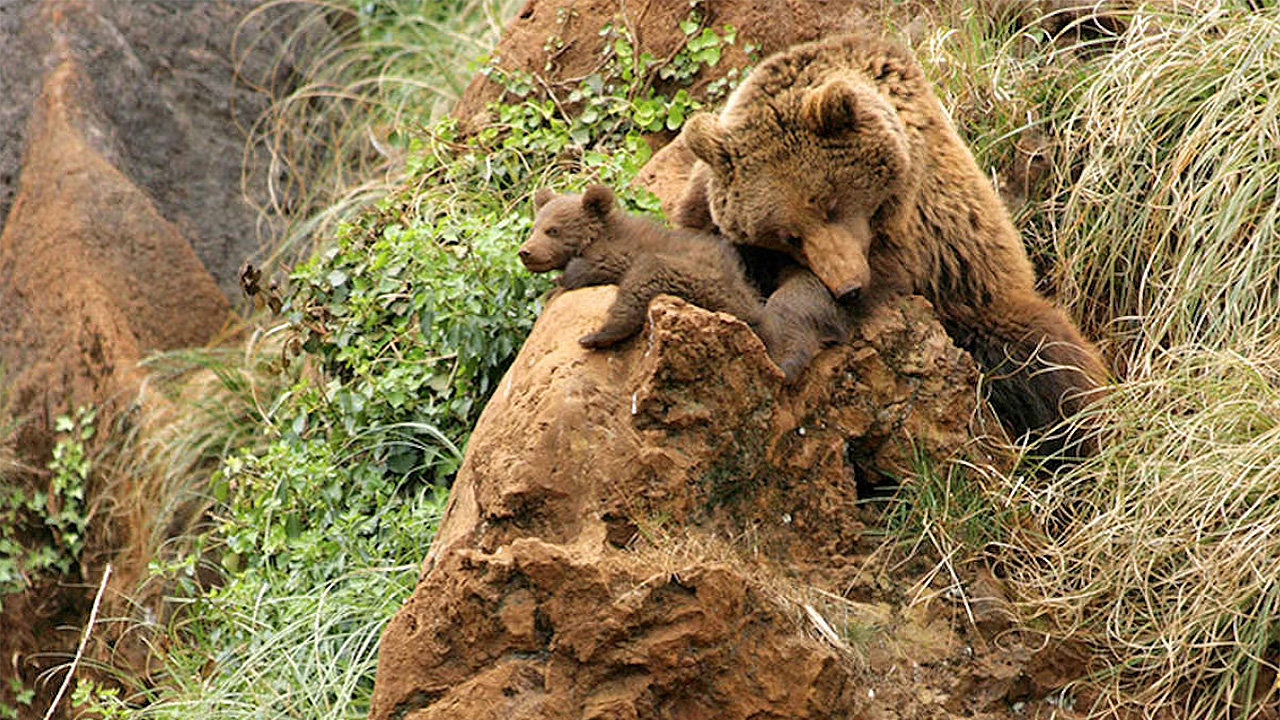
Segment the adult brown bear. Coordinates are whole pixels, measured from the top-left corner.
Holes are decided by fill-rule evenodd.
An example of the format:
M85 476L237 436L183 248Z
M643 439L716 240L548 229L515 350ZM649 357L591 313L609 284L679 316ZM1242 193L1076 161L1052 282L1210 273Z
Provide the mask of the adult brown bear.
M1063 312L1036 293L1032 266L999 198L948 119L916 61L901 48L869 34L854 34L797 46L768 58L748 75L718 116L704 113L689 118L682 138L698 160L675 218L683 225L721 232L734 242L790 259L768 266L769 314L803 324L816 315L827 318L838 304L849 324L855 321L856 311L888 293L916 293L930 299L953 341L970 352L986 374L992 405L1014 436L1036 435L1084 407L1108 376L1098 353ZM1041 445L1048 452L1062 452L1062 439ZM799 369L783 367L790 377Z

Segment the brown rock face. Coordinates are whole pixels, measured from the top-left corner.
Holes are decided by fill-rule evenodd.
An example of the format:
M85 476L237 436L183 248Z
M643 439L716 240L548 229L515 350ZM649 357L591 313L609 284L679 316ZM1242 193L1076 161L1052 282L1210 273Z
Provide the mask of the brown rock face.
M66 58L47 77L35 111L18 195L0 239L0 337L4 337L4 367L19 370L11 385L20 407L65 409L91 401L101 402L137 383L137 364L144 352L203 344L228 320L229 305L187 242L98 147L94 100L78 63Z
M264 190L241 189L242 165L254 162L256 150L246 154L244 128L267 104L266 96L236 79L286 76L290 57L281 55L281 39L288 30L262 27L283 13L249 14L257 3L192 3L181 0L118 1L114 0L0 0L0 269L0 358L10 415L30 418L19 447L36 466L43 465L49 417L89 402L102 402L127 396L140 380L134 365L148 352L205 344L229 321L229 297L238 297L236 268L258 249L257 227L262 221L245 192L261 202ZM239 28L243 46L233 58L232 38Z
M862 536L857 488L907 473L921 457L946 458L968 444L976 409L975 370L968 356L952 346L924 300L907 297L872 314L855 343L823 352L795 388L784 388L759 339L742 322L663 296L652 302L646 332L611 351L586 351L573 340L600 323L615 289L599 286L562 294L549 304L476 427L420 584L383 635L371 718L849 718L877 712L868 681L837 649L813 638L799 615L761 575L760 568L779 568L840 593Z
M289 6L255 10L261 1L119 0L0 0L0 230L16 194L31 130L31 117L48 71L68 59L75 60L83 87L94 103L92 141L96 149L150 200L158 212L180 232L229 298L239 297L236 273L245 258L259 250L259 231L274 219L259 214L255 205L267 204L266 184L251 178L242 185L243 168L266 163L265 148L246 148L245 133L270 101L260 85L287 85L293 57L281 51L283 37L300 24Z

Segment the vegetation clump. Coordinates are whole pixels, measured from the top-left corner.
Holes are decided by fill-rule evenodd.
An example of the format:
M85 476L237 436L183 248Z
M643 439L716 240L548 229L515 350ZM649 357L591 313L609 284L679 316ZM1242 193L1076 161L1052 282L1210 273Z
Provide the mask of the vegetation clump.
M1045 259L1049 283L1110 351L1119 381L1093 413L1107 428L1098 456L1056 475L969 473L984 502L929 503L952 495L912 487L902 499L927 501L911 511L930 533L947 533L949 546L997 554L1020 604L1022 626L1093 648L1099 669L1074 685L1092 714L1181 712L1196 718L1250 717L1276 706L1277 636L1274 625L1280 561L1280 506L1273 502L1280 458L1280 331L1280 234L1277 226L1280 119L1273 104L1280 65L1280 13L1222 1L1192 12L1139 10L1127 18L1127 31L1105 39L1106 53L1079 42L1061 48L1035 31L1021 40L984 36L976 46L1001 49L993 54L947 50L958 39L933 37L934 58L969 57L978 64L973 77L1006 79L994 87L1015 107L1042 97L1025 111L1032 123L1000 130L1000 116L961 114L958 122L978 128L988 159L1015 152L1025 133L1053 139L1036 147L1048 164L1041 190L1019 214L1025 233ZM1039 47L1030 61L1011 49Z

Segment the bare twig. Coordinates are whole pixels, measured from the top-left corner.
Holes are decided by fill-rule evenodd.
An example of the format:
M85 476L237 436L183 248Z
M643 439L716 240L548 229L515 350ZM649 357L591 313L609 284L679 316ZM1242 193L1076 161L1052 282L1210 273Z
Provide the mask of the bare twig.
M50 720L62 699L81 660L97 616L105 589L112 571L112 566L109 562L104 571L91 611L88 622L82 635L77 652L59 689L42 720Z

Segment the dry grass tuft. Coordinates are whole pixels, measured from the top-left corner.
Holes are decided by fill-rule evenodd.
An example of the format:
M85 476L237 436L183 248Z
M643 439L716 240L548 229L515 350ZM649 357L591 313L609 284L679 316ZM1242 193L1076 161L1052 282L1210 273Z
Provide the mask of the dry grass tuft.
M956 494L953 478L924 473L908 489L918 533L946 559L939 572L980 552L996 553L1018 598L1022 625L1087 643L1107 670L1080 680L1098 700L1090 715L1215 718L1273 717L1280 709L1280 493L1280 123L1280 9L1222 0L1179 12L1135 6L1124 35L1090 47L1045 43L1024 32L1010 39L963 26L925 40L919 51L986 167L1006 167L1017 141L1032 132L1048 140L1039 147L1053 184L1018 217L1062 302L1112 351L1123 379L1093 413L1107 427L1100 455L1045 480L1030 472L968 472L971 492Z
M314 238L324 237L337 221L394 188L402 173L404 157L413 137L451 109L474 73L473 62L492 48L504 22L518 8L519 0L454 0L424 3L419 0L385 0L367 5L362 15L351 8L357 3L332 0L268 0L248 14L237 36L236 57L249 58L249 50L282 27L288 28L275 64L264 68L241 65L236 69L243 83L273 98L268 112L250 120L245 157L262 152L267 162L246 162L246 168L262 175L245 178L246 187L266 186L268 198L262 217L284 218L286 226L266 243L274 252L268 262L286 262L307 256Z
M1142 376L1150 376L1149 362L1161 356L1160 349L1194 344L1244 352L1280 334L1280 184L1280 50L1280 14L1274 9L1254 13L1225 2L1200 12L1177 15L1138 15L1121 45L1095 62L1087 78L1054 114L1062 117L1054 159L1058 185L1054 200L1061 208L1054 241L1061 261L1053 278L1063 298L1087 325L1111 337L1115 346L1126 348L1125 364Z
M1193 347L1152 358L1150 377L1118 386L1104 408L1111 428L1100 456L1043 484L1012 477L1002 500L1030 512L1042 532L1014 531L1006 558L1031 623L1046 622L1062 634L1088 641L1111 661L1111 672L1094 680L1107 702L1151 709L1181 707L1196 717L1243 717L1265 705L1274 710L1278 702L1275 674L1280 634L1280 493L1280 341L1252 356Z
M243 349L203 348L156 355L145 363L152 372L135 412L122 415L113 436L116 444L104 455L101 473L105 484L95 511L110 517L98 546L110 548L121 568L140 568L153 561L169 562L188 550L213 501L207 481L222 460L261 444L269 437L272 420L268 404L290 380L265 368L265 358L279 353L278 343L269 342L264 349L257 334ZM172 588L152 588L153 592L164 592ZM110 537L116 532L126 533L126 537Z

